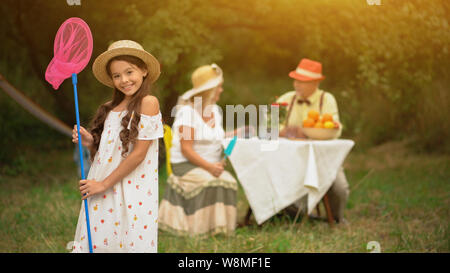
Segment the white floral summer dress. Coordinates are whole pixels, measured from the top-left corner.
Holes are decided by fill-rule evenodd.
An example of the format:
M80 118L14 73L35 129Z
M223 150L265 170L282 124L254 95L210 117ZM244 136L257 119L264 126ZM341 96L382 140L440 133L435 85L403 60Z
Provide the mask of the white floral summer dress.
M145 159L135 170L102 194L96 195L88 198L89 213L92 243L94 252L157 252L158 210L158 138L163 137L163 127L160 113L154 116L149 116L142 114L138 129L139 133L137 139L142 140L154 140L149 148ZM106 119L99 146L87 178L101 181L114 171L124 159L121 155L122 144L119 134L122 129L121 122L127 111L117 112L110 111ZM72 249L73 252L89 252L84 203L82 203ZM130 146L130 151L134 148Z

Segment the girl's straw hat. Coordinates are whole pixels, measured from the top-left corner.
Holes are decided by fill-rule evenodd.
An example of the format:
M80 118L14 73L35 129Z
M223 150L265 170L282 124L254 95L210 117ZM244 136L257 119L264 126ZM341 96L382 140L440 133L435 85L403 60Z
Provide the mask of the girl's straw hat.
M106 67L108 61L117 56L123 55L127 55L134 56L142 60L146 64L148 73L147 77L151 83L155 82L158 78L160 74L160 65L157 59L149 53L143 49L141 45L136 42L129 40L120 40L111 44L106 51L99 55L95 60L93 64L93 72L95 77L102 83L110 87L114 88L113 82L111 78L108 74Z
M200 93L216 87L220 85L223 81L223 73L220 67L214 63L210 65L205 65L198 68L194 71L191 78L192 80L193 88L185 92L181 97L182 100L188 100L192 97Z
M304 58L300 62L296 70L290 72L289 75L292 78L301 81L311 81L322 80L326 78L322 75L322 64L319 62Z

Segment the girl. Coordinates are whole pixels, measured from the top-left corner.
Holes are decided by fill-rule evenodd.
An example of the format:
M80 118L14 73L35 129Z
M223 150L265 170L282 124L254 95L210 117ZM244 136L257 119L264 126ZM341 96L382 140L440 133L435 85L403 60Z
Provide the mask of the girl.
M158 185L158 138L164 136L158 100L148 94L150 86L160 75L160 67L158 61L137 43L129 40L121 40L114 43L93 62L93 73L100 82L114 89L112 100L100 106L93 120L89 131L81 127L82 144L89 149L93 157L91 169L86 180L80 180L79 189L83 199L88 198L90 225L94 252L157 252ZM78 221L73 248L73 252L89 252L84 206L82 206ZM73 142L78 143L77 129L74 125Z

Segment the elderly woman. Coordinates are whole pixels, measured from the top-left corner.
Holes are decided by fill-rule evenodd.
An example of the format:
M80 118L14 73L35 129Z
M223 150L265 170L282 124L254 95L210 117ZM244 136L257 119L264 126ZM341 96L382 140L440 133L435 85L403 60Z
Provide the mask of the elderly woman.
M222 127L222 119L221 110L216 104L222 92L223 77L221 70L216 64L198 67L192 75L193 88L181 96L181 102L177 107L175 119L172 128L173 135L171 152L171 162L173 174L168 178L164 197L160 204L159 215L159 229L181 235L197 235L223 233L228 234L233 232L236 226L236 204L237 182L230 173L224 170L224 161L222 161L222 141L225 137L225 133Z

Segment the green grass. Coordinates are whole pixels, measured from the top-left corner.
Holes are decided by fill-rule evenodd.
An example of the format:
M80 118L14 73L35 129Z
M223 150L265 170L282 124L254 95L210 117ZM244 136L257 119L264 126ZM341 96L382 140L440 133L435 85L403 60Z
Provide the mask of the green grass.
M275 217L260 226L253 225L237 229L234 235L228 237L220 235L203 238L177 237L163 232L159 234L159 252L360 252L368 252L367 243L371 241L379 241L382 252L450 252L450 235L449 231L450 207L450 155L436 155L414 154L405 149L403 145L396 143L381 146L364 152L356 150L350 154L345 163L345 168L351 189L346 215L349 225L343 226L339 225L331 229L325 221L308 220L302 219L293 224L291 219L283 215ZM56 150L47 149L44 155L28 149L10 166L0 166L0 252L67 252L65 247L68 242L73 240L81 202L77 187L77 174L70 146L63 146ZM241 187L238 193L238 220L242 221L249 206ZM160 200L163 194L165 185L165 171L163 166L160 170Z

